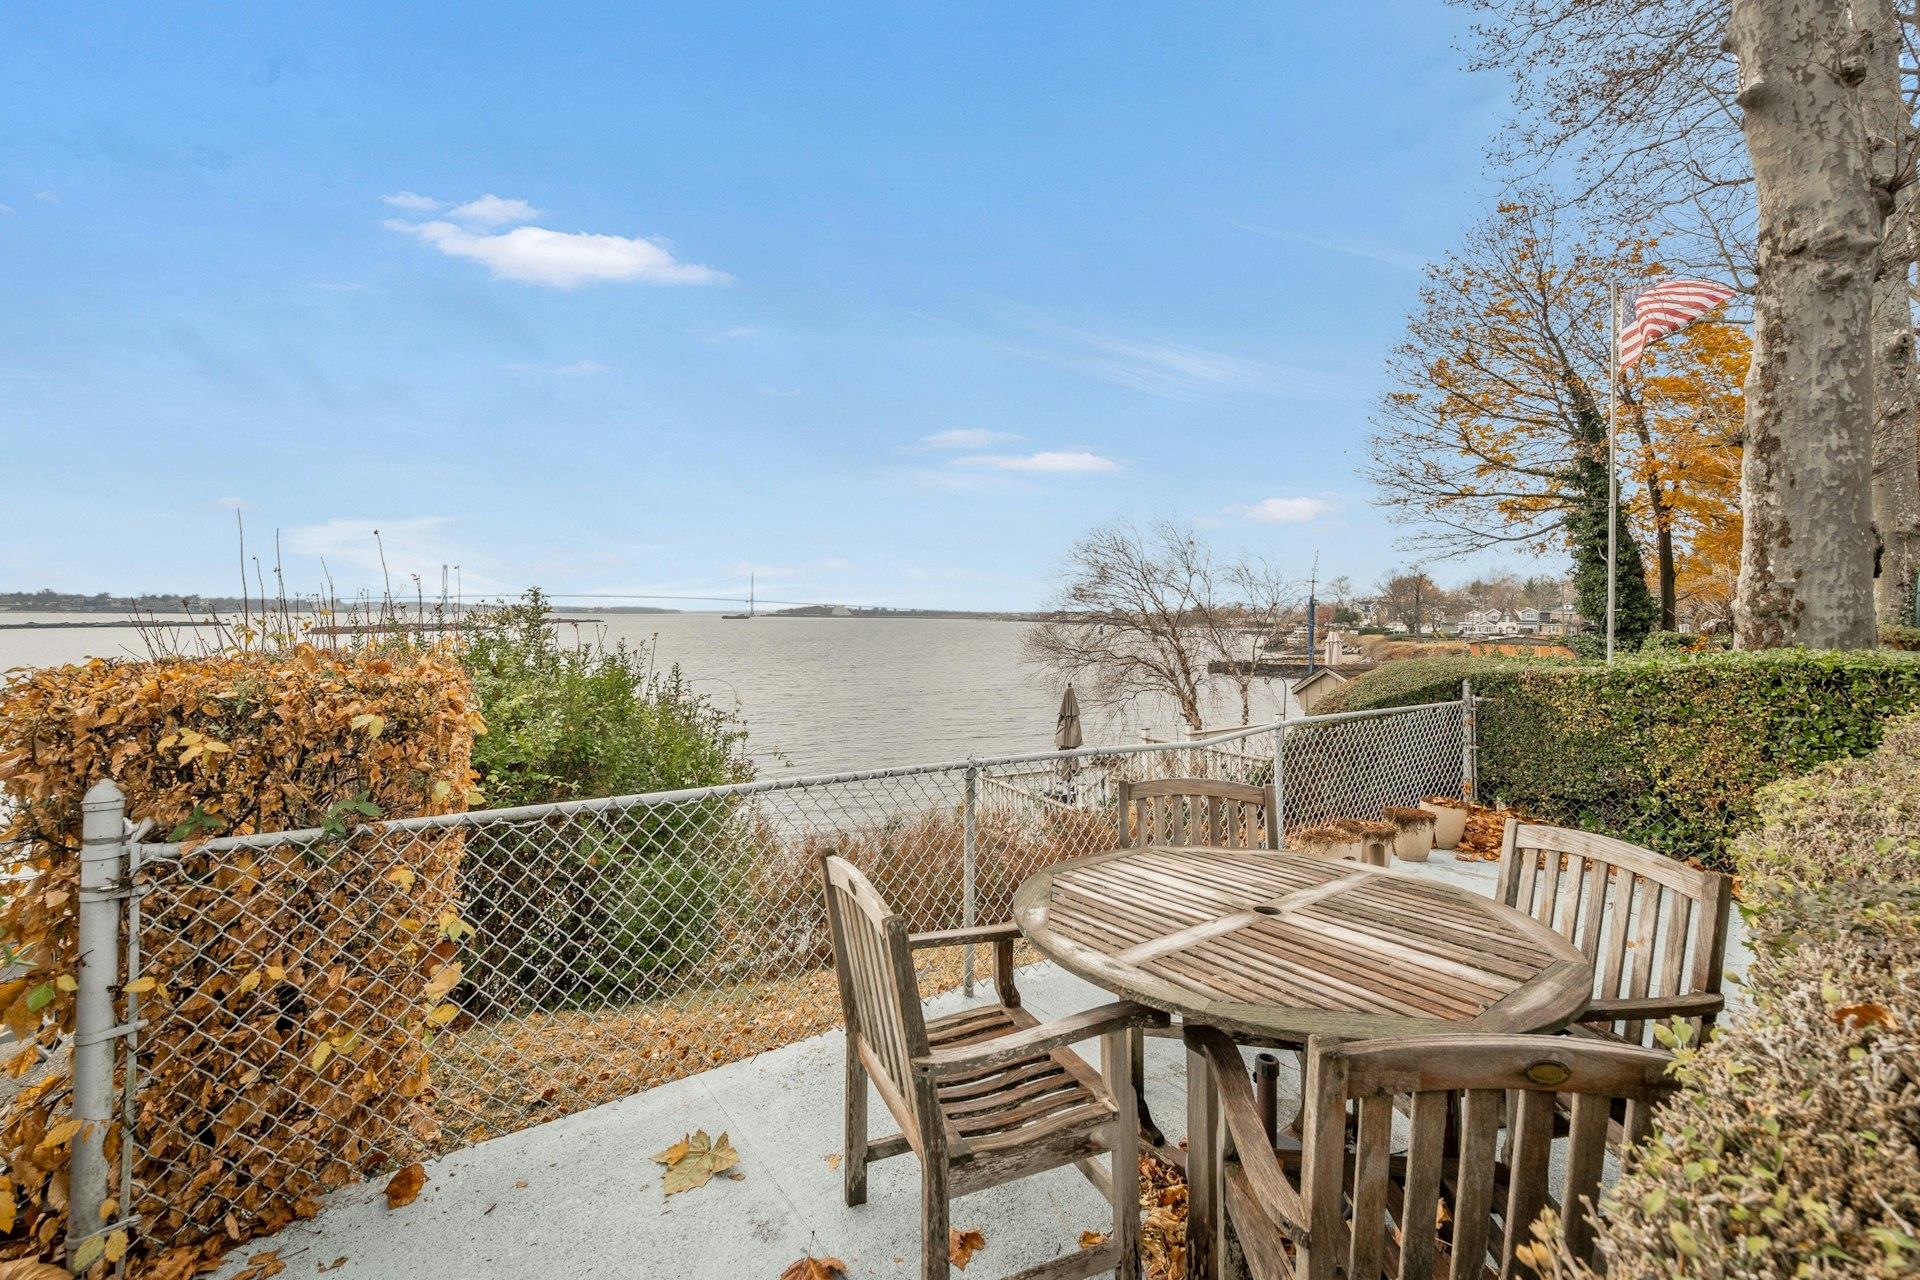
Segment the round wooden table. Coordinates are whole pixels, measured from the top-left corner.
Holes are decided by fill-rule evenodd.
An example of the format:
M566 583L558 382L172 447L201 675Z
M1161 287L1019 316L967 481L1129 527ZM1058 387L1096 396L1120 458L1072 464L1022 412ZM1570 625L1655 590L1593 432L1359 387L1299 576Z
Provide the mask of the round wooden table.
M1015 894L1012 918L1035 947L1066 970L1119 995L1248 1041L1301 1045L1315 1033L1353 1038L1462 1031L1523 1032L1557 1030L1579 1013L1592 995L1593 969L1565 938L1520 912L1464 888L1378 868L1290 851L1155 846L1118 850L1054 864L1024 881ZM1208 1058L1188 1050L1189 1260L1195 1280L1207 1280L1224 1248L1217 1153L1221 1130Z

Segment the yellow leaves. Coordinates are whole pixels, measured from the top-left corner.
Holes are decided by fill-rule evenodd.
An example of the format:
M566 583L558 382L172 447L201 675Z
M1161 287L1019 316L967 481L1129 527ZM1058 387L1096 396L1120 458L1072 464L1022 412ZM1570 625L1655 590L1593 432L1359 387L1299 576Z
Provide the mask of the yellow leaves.
M961 1230L950 1226L948 1248L949 1260L954 1267L964 1270L968 1265L976 1251L984 1247L985 1242L983 1233L976 1229Z
M789 1264L780 1274L779 1280L844 1280L847 1274L846 1264L836 1257L816 1258L809 1254Z
M404 892L411 892L416 879L416 874L410 867L402 866L396 866L387 873L385 879L389 882L395 884Z
M376 713L367 712L353 716L349 722L350 728L355 731L365 733L369 740L379 738L384 731L386 722L384 717Z
M64 1268L48 1265L33 1259L21 1259L10 1261L0 1261L0 1280L71 1280L70 1273Z
M426 1021L430 1024L436 1026L444 1026L451 1022L458 1016L459 1010L457 1006L452 1004L443 1004L432 1009L426 1016Z
M330 1041L322 1040L315 1046L309 1061L310 1069L316 1072L321 1070L334 1052L333 1046Z
M389 1210L395 1210L406 1206L416 1199L427 1180L423 1165L419 1162L414 1162L397 1171L386 1186L385 1193Z
M123 994L134 995L141 995L154 991L158 986L158 979L152 975L143 975L125 984L122 988Z
M461 963L454 961L443 965L436 971L422 992L423 998L429 1002L441 1000L459 981L462 973Z
M66 1146L81 1129L82 1121L78 1119L69 1119L50 1128L37 1146L37 1150L44 1151L54 1150Z
M12 1181L6 1174L0 1174L0 1237L4 1237L12 1232L16 1217L17 1209Z
M654 1162L666 1166L662 1179L663 1197L705 1186L716 1173L737 1180L745 1175L734 1169L740 1155L731 1144L727 1132L712 1140L704 1129L693 1132L653 1157Z
M457 943L463 939L472 937L476 932L472 926L460 918L456 912L449 910L439 914L437 923L440 934L447 941Z
M257 988L260 984L264 976L261 970L256 969L245 974L236 985L236 990L241 994L245 994Z
M1105 1243L1108 1238L1108 1233L1086 1230L1080 1233L1078 1240L1079 1248L1084 1249L1096 1248Z

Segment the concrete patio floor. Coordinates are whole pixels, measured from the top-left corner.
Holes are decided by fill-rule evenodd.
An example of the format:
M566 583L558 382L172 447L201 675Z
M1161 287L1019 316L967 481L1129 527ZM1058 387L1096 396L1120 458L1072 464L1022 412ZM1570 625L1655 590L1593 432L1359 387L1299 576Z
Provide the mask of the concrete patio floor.
M910 1153L870 1166L868 1204L851 1210L842 1203L839 1172L842 1036L836 1031L447 1155L427 1165L428 1182L416 1202L394 1212L385 1208L384 1179L334 1192L320 1215L235 1251L219 1275L230 1278L255 1254L273 1249L292 1277L325 1272L336 1280L458 1280L463 1278L548 1276L691 1280L774 1280L788 1263L806 1253L841 1258L855 1280L912 1276L918 1265L918 1168ZM1071 1167L964 1198L954 1205L953 1225L982 1232L986 1242L965 1273L971 1277L999 1277L1074 1250L1081 1232L1108 1230L1108 1206ZM741 1155L739 1181L722 1178L667 1200L651 1156L695 1129L728 1133ZM1048 963L1021 970L1018 981L1028 1007L1041 1019L1063 1016L1113 998ZM1173 1135L1184 1130L1184 1061L1177 1041L1148 1039L1146 1089L1156 1119ZM1426 865L1400 868L1492 893L1496 867L1436 853ZM1747 957L1742 923L1735 913L1728 969L1743 972ZM1282 1055L1282 1096L1298 1096L1291 1055ZM870 1107L876 1134L892 1131L891 1119L876 1095ZM928 1004L940 1013L969 1003L952 992Z

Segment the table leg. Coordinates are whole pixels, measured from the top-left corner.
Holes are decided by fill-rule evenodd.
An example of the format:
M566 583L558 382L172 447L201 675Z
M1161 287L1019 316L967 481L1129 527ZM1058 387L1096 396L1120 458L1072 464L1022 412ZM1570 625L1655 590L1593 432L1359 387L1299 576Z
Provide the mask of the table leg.
M1187 1169L1188 1191L1187 1249L1190 1280L1218 1280L1225 1257L1225 1225L1224 1192L1221 1176L1222 1126L1211 1062L1206 1055L1189 1044L1187 1051Z

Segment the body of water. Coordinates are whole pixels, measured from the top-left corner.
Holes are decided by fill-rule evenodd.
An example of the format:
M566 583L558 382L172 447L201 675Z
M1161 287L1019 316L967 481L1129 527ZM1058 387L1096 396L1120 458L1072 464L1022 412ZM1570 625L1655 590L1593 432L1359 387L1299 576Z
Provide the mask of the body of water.
M960 619L722 618L712 613L652 614L608 614L598 625L560 626L561 637L652 645L661 665L678 663L697 691L740 716L749 732L748 748L764 776L825 772L1050 749L1062 684L1020 661L1022 623ZM104 657L145 657L148 649L136 627L0 629L0 670ZM1121 708L1099 708L1083 701L1083 728L1087 746L1138 742L1147 730L1170 735L1179 723L1171 703L1149 698ZM1223 687L1209 711L1210 725L1238 722L1237 698ZM1253 720L1272 719L1280 681L1255 688ZM96 615L0 614L3 622L102 621Z

